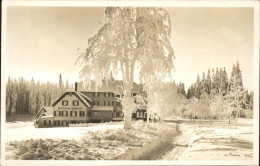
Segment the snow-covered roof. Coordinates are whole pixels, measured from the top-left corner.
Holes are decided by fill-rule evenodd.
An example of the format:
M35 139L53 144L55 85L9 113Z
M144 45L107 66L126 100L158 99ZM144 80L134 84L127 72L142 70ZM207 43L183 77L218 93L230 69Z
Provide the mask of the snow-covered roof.
M92 99L91 100L88 96L81 92L78 92L80 95L91 102L93 102Z
M91 107L91 104L88 103L93 101L88 97L82 93L77 91L72 90L74 91L72 91L67 91L64 93L58 98L53 102L52 107L53 107L59 102L67 95L70 95L70 93L75 95L86 107Z
M42 116L38 119L49 118L53 118L53 114L52 116Z
M137 109L146 110L147 108L147 106L145 105L141 105L137 107Z
M119 92L119 93L123 92L123 89L119 87L123 87L123 81L121 80L116 80L112 82L109 81L104 83L103 84L101 87L97 88L96 87L95 83L93 82L90 86L84 87L82 82L79 82L78 85L78 91L87 92L113 92L111 93ZM140 89L141 89L141 85L138 84L134 82L133 85L132 93L139 93Z
M113 111L113 109L114 111L113 106L94 106L90 109L92 110L99 111L105 111L103 110L108 111Z
M40 111L36 114L35 118L39 118L43 116L43 115L48 116L52 116L53 114L53 108L51 107L42 107Z
M75 92L82 101L89 107L91 107L91 106L86 99L87 98L85 98L82 96L83 94L79 92L75 91ZM92 100L88 98L91 102Z

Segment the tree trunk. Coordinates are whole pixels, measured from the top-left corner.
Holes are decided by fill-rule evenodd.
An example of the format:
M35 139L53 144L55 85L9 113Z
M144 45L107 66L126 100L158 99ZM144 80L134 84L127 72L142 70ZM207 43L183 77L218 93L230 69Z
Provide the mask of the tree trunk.
M218 116L218 124L220 127L220 113Z
M210 127L212 124L212 113L210 116Z
M236 111L235 124L235 129L237 129L238 117L238 111Z
M133 103L131 96L131 86L128 82L128 84L124 84L126 85L125 88L125 93L123 103L124 101L123 105L124 113L124 129L127 130L131 129L131 119L132 109L134 109L130 107L132 107L132 101Z
M127 87L125 90L124 103L125 101L124 106L124 129L127 130L131 129L131 118L132 120L131 113L131 88ZM130 88L130 93L129 91Z
M149 118L148 109L147 111L147 123L151 123L149 122Z

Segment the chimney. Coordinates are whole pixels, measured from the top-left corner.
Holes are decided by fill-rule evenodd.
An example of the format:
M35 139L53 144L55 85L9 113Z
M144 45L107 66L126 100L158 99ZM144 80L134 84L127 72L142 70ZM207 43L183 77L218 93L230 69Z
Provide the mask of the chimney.
M78 87L77 86L77 82L75 82L75 90L76 92Z

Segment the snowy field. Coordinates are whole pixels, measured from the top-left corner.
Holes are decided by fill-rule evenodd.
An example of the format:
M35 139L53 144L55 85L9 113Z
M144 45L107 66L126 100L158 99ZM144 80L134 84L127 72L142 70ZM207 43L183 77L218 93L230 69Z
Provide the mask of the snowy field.
M48 128L34 128L33 122L18 122L14 123L7 123L6 127L8 159L22 159L19 156L19 147L22 152L26 145L30 150L29 157L34 156L34 159L73 160L84 160L92 159L96 160L109 159L114 159L127 152L129 148L143 147L147 143L158 138L158 128L164 128L168 126L173 132L177 130L174 124L162 124L156 123L146 126L144 122L134 122L134 128L127 132L123 130L123 122L113 122L100 124L90 124L96 126L82 127L70 127ZM173 136L166 144L159 148L154 150L143 159L148 160L253 160L253 126L252 119L239 119L237 129L234 129L233 120L230 125L227 121L221 121L220 126L216 120L210 127L209 122L188 121L178 124L179 132Z
M48 128L34 128L32 122L27 122L7 123L7 133L8 138L6 142L6 159L9 160L83 160L111 160L121 158L133 148L141 148L148 144L152 141L157 139L161 139L161 132L166 130L171 132L167 137L171 139L176 132L176 124L162 124L156 123L148 125L140 120L140 122L134 121L132 130L123 130L123 122L113 122L100 124L93 124L96 126L82 127L70 127Z
M232 124L228 124L227 121L225 123L223 122L218 125L218 122L214 122L211 127L208 123L184 123L179 125L180 130L182 133L179 137L175 138L173 142L176 146L170 151L164 155L161 159L168 160L253 160L253 119L239 119L239 124L236 130Z
M96 126L82 127L63 127L43 128L35 128L32 121L26 121L24 122L10 122L6 123L6 142L16 140L16 141L32 139L46 139L44 138L53 139L67 139L72 140L72 139L76 140L80 140L85 133L89 131L100 131L110 129L118 129L123 128L123 123L118 123L120 122L114 123L98 123L94 125Z

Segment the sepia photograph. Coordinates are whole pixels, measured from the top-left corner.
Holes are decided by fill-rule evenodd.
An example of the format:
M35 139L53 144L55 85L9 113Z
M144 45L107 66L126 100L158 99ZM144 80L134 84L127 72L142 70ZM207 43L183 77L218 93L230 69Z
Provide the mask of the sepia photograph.
M143 4L136 1L77 1L4 1L3 0L1 42L1 165L7 166L18 165L220 165L259 165L259 1L221 2L213 1L197 2L143 1Z

